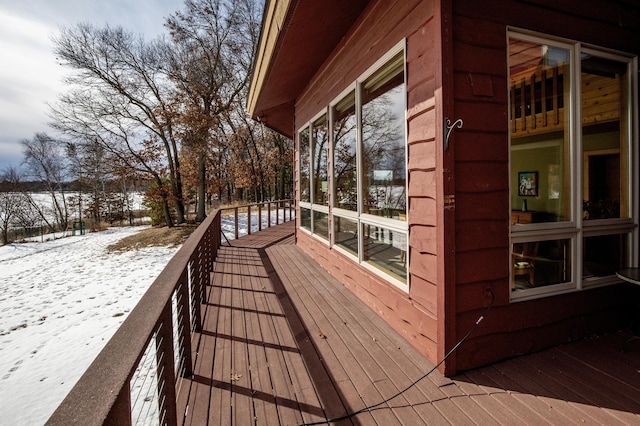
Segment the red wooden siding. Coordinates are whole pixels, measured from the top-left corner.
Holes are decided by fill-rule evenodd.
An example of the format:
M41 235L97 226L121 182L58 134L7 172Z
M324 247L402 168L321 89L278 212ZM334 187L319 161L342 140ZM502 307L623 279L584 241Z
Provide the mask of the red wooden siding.
M509 266L509 156L506 33L508 25L627 51L638 54L638 35L618 26L622 19L627 21L633 17L621 18L619 5L612 2L606 13L600 14L593 1L586 7L569 6L562 2L541 0L521 2L502 0L479 2L472 0L458 0L454 2L453 45L455 116L464 120L464 128L456 131L455 145L456 211L456 336L460 338L488 303L486 289L490 287L495 297L494 307L483 324L456 354L456 366L458 370L476 367L496 360L534 351L623 324L624 302L621 285L509 304Z
M483 324L446 364L446 374L540 349L620 324L623 310L619 285L510 304L509 124L507 72L507 25L637 54L640 49L639 16L621 16L623 0L610 2L611 9L600 15L598 7L582 7L585 2L560 2L547 0L491 0L395 1L373 0L296 100L295 125L298 129L323 110L376 61L401 40L407 41L408 218L409 232L410 291L408 295L334 250L324 242L298 230L297 243L434 363L469 329L480 313L493 300L494 308ZM464 120L464 126L453 130L449 151L443 151L443 118Z
M437 358L438 333L437 274L438 269L436 224L437 219L436 184L436 104L435 100L437 61L433 60L439 36L435 32L433 2L400 0L396 1L373 1L308 87L296 105L296 126L300 127L312 117L321 111L369 67L402 39L407 38L408 150L408 176L410 247L411 277L411 297L375 275L361 268L351 260L334 251L329 251L327 245L301 232L297 232L298 244L309 253L417 348L435 362Z

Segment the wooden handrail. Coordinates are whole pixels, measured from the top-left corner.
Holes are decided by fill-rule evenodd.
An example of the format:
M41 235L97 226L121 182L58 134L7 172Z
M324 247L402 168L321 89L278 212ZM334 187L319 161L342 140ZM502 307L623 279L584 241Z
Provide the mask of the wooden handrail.
M152 392L153 398L142 398L143 402L154 406L137 409L144 416L152 415L160 424L175 425L183 418L185 407L180 404L180 383L183 378L192 376L193 365L191 335L202 328L202 314L201 309L217 252L221 244L221 211L230 209L219 209L210 214L192 234L169 262L97 357L48 420L47 425L67 425L71 424L94 425L114 424L121 425L133 425L132 409L135 404L131 393L132 379L147 368L155 378L141 392ZM291 221L293 205L292 199L270 202L285 209L284 222L287 210ZM156 356L147 356L150 352Z

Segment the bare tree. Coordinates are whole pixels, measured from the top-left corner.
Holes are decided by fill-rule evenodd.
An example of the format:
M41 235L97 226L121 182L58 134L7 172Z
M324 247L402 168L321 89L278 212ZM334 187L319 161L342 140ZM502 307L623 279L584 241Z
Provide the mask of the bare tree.
M255 47L259 33L260 8L255 0L185 0L185 11L176 13L166 21L174 44L169 56L172 80L176 83L183 102L181 106L182 136L185 147L195 154L197 165L197 221L205 218L206 170L208 151L215 128L220 124L222 115L235 108L244 108L243 102L247 87Z
M60 34L54 38L55 53L63 65L75 71L67 82L76 88L61 96L57 105L51 108L52 126L75 140L90 140L99 143L116 158L136 171L148 174L158 184L166 225L173 226L169 205L173 200L177 224L185 221L178 138L174 129L178 114L174 109L175 94L174 87L167 76L166 51L171 47L161 39L149 42L119 27L97 28L88 24L79 24L72 28L62 28ZM169 188L166 187L164 176L168 177Z
M3 189L0 193L0 230L1 242L3 245L11 242L10 235L10 228L17 225L22 211L26 208L27 202L22 192L22 178L18 170L14 167L9 167L0 174L0 182L2 182Z
M67 174L65 159L61 143L44 133L38 133L31 139L24 139L20 141L23 147L24 161L31 178L43 184L51 199L53 218L61 230L66 230L69 223L69 211L65 194L65 181ZM42 219L52 231L55 231L55 226L51 224L50 219L44 210L30 198L32 207L37 210Z
M78 219L82 220L83 207L82 205L83 199L82 194L86 188L89 197L89 204L87 209L90 215L94 226L99 224L101 210L100 206L104 203L106 198L105 189L105 184L109 175L108 162L106 157L106 153L104 147L94 139L89 141L84 141L77 143L69 142L66 146L66 152L67 156L70 161L70 167L72 175L74 176L79 195L77 200L78 206Z

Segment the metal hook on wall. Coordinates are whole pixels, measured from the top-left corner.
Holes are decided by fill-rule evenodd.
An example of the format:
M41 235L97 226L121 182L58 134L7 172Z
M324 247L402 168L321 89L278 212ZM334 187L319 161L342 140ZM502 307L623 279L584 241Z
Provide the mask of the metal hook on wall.
M448 150L449 142L450 135L454 127L457 127L458 129L462 128L463 124L463 120L459 119L455 120L452 124L448 117L445 117L445 132L444 151Z

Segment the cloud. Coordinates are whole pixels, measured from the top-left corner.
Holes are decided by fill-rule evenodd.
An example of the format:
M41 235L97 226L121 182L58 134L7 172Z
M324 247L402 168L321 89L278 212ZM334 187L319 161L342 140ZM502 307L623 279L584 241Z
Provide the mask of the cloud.
M21 145L13 141L4 141L0 140L0 152L2 152L2 155L0 155L0 173L12 166L19 169L23 159L22 149Z
M69 27L81 22L91 23L101 28L108 23L111 27L120 26L135 33L143 34L148 40L166 32L163 26L166 17L182 7L182 0L70 0L62 1L40 0L19 0L0 3L0 55L3 65L0 70L0 169L15 155L16 149L10 149L11 143L17 144L20 153L19 140L32 137L34 133L47 130L47 104L55 103L57 96L66 90L62 81L66 71L62 66L58 65L53 54L53 43L50 38L58 33L61 26Z
M55 28L10 14L0 10L0 53L4 65L0 69L0 134L3 144L0 156L3 158L16 150L10 150L7 144L18 141L46 128L46 102L51 102L62 89L62 69L56 63L52 53L50 36Z

